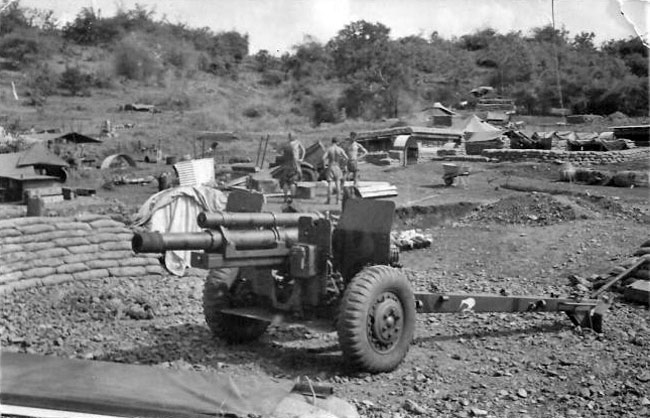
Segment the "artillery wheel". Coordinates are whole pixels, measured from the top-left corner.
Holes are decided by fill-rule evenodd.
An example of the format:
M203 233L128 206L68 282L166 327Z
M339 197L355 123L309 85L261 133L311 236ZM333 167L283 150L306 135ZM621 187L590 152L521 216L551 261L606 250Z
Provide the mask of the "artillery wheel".
M341 303L337 326L339 341L344 356L352 367L374 373L391 371L399 365L408 352L415 328L415 298L409 282L400 270L386 266L372 266L363 270L352 279L345 292Z
M231 343L240 343L254 340L260 337L266 330L269 324L265 321L221 313L221 309L246 306L248 302L252 302L252 292L250 288L250 283L243 278L239 268L211 269L205 280L203 298L203 309L206 322L214 335Z

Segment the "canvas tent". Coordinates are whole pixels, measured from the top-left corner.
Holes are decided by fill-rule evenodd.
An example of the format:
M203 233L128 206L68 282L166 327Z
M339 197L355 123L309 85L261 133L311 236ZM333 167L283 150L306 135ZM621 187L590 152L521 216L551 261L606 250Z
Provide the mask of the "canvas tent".
M467 134L468 133L485 132L502 132L499 128L489 123L484 121L475 115L471 115L464 124L463 131Z
M482 132L474 132L470 133L465 141L465 149L467 155L480 155L484 149L499 149L504 147L504 140L502 139L502 135L500 131L484 131Z

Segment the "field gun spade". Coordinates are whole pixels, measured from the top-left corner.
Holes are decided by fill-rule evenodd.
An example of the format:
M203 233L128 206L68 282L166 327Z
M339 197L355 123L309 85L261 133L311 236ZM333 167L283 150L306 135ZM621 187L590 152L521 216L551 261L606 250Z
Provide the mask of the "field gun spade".
M206 322L215 335L228 341L241 343L259 338L271 323L299 323L316 330L337 331L344 358L353 368L374 373L394 370L406 356L413 337L417 313L506 312L554 311L567 313L574 324L601 332L603 315L609 305L600 301L550 297L415 292L399 264L399 253L390 236L395 208L393 201L351 199L346 201L339 218L317 212L297 213L242 212L201 213L196 221L205 231L194 233L167 233L147 232L135 234L132 241L133 250L140 253L158 253L170 250L192 250L191 266L209 270L204 286L203 307Z

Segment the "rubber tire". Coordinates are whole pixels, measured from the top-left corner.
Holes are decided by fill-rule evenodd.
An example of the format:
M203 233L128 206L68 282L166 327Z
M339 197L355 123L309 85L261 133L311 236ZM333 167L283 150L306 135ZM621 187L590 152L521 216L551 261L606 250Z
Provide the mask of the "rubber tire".
M266 330L269 324L268 322L264 321L220 313L221 309L230 308L231 307L230 289L235 282L239 277L240 272L239 268L225 268L223 269L213 269L209 272L204 284L203 301L203 307L205 320L213 335L230 343L242 343L252 341L258 339Z
M444 177L443 179L446 187L450 187L453 183L454 182L454 178L452 177Z
M352 368L373 373L393 371L402 361L408 352L414 334L416 314L414 293L408 280L400 270L387 266L379 265L365 268L353 278L346 289L340 305L337 327L339 342L344 358ZM379 352L368 339L372 331L368 329L370 311L376 299L384 293L392 293L400 303L404 317L402 331L397 340L387 352Z
M318 180L318 175L317 177L316 171L311 168L306 167L302 167L302 176L301 181L310 182L314 182Z

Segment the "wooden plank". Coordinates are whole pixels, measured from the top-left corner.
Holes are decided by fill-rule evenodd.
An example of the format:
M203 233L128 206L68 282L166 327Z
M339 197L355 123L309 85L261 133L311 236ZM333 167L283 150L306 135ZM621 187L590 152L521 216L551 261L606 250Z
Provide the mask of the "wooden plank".
M40 197L43 202L46 203L55 203L60 202L64 200L62 193L61 195L57 195L43 196Z
M590 295L592 299L598 298L597 297L616 283L625 278L629 276L639 267L647 261L647 260L643 257L633 264L627 269L606 283L606 284L599 288Z
M62 193L62 187L52 186L50 187L46 187L34 188L27 190L27 194L30 196L40 196L61 195Z

